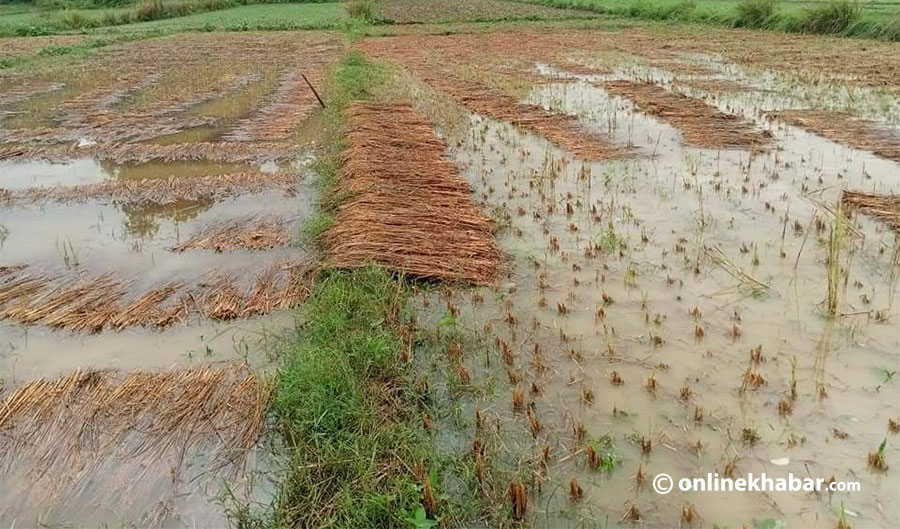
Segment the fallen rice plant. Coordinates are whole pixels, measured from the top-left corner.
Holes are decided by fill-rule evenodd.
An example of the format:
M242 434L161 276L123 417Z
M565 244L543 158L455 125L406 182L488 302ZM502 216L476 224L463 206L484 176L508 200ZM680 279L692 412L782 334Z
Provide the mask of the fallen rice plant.
M44 325L76 332L99 332L105 329L120 329L132 326L165 327L178 323L185 323L192 314L214 319L225 320L264 314L276 309L287 309L295 306L308 296L308 268L298 262L285 261L263 269L250 288L244 289L233 277L211 272L208 278L189 288L184 282L172 281L129 296L129 283L108 273L97 276L71 274L55 277L29 274L27 269L5 270L0 276L0 317L28 325Z
M721 112L716 108L698 100L666 89L655 84L626 81L613 81L597 85L610 93L628 98L641 110L664 120L683 132L684 142L688 145L707 148L758 148L767 144L771 139L771 135L766 131L759 131L738 116Z
M841 204L846 207L851 208L856 208L865 213L875 217L887 224L892 230L900 232L900 195L881 195L855 191L843 190L841 197Z
M540 135L579 158L586 160L603 160L619 158L628 154L629 150L613 145L606 136L588 129L582 125L576 117L550 111L538 105L521 103L512 98L475 81L463 79L450 73L447 69L426 68L419 68L417 72L426 84L449 95L461 105L475 112Z
M768 114L791 125L803 128L830 140L847 145L857 149L866 150L884 158L900 162L900 133L893 131L878 123L866 120L858 119L845 112L817 110L787 110Z
M704 254L729 274L740 282L742 286L749 288L754 294L762 294L769 290L769 285L758 280L748 274L731 259L718 247L704 248Z
M289 138L295 130L319 105L316 96L307 84L300 72L293 71L283 76L271 102L266 105L252 116L240 121L232 130L225 135L224 139L234 141L266 141L281 140ZM315 74L310 77L310 82L314 85L321 84L321 75Z
M168 162L178 160L206 160L230 163L245 162L254 162L258 163L271 162L291 158L297 154L296 146L288 143L258 142L198 142L194 143L161 145L144 143L138 144L123 144L98 148L94 157L103 160L108 160L118 163L143 163L151 161Z
M288 245L291 241L291 235L287 228L290 219L271 217L234 220L226 223L210 226L198 232L188 240L174 247L172 251L183 252L187 250L213 250L217 252L222 252L228 250L265 250Z
M39 95L60 90L64 87L64 84L59 82L27 82L5 89L0 96L0 107L6 106L22 102Z
M493 240L491 222L471 205L468 185L459 178L455 166L444 157L445 146L435 137L430 124L407 104L384 104L356 103L348 111L349 124L348 145L338 177L336 195L350 197L339 207L335 224L325 235L325 246L329 253L328 264L340 268L357 268L374 262L398 271L426 278L488 283L495 277L500 254Z
M77 502L79 495L86 494L96 499L98 480L100 495L134 501L133 490L154 485L142 484L144 476L164 475L178 481L192 458L202 453L210 459L212 471L240 472L242 463L256 444L265 422L265 412L270 393L270 386L244 366L233 364L222 368L198 367L157 372L135 371L124 375L108 370L79 370L56 379L41 379L23 384L6 395L0 408L0 483L5 483L6 505L26 505L30 502L45 502L56 507L69 502ZM122 474L111 470L129 468L128 479L117 479Z
M132 180L109 180L101 183L76 186L35 187L19 190L0 190L0 201L8 204L25 204L48 201L67 203L104 199L120 204L128 203L135 204L151 203L156 204L172 204L180 201L213 200L236 195L258 193L268 190L279 190L291 195L297 189L297 178L288 172L265 173L259 172L243 172L239 173L189 178L170 177Z
M25 144L26 143L11 142L9 143L0 143L0 161L21 159L38 160L42 160L51 162L68 160L78 156L74 148L66 146L62 147L56 146L50 147Z

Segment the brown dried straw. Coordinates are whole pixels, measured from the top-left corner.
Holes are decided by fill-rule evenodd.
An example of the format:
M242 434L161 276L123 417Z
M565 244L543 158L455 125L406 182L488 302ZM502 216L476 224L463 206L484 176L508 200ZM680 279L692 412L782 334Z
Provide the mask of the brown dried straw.
M203 142L165 145L145 143L108 146L98 148L95 155L98 159L110 160L119 163L143 163L151 161L159 161L168 162L178 160L206 160L230 163L245 162L261 163L281 160L297 156L297 147L289 143L261 142L251 142Z
M0 200L10 205L49 201L66 203L73 202L86 202L91 200L108 199L115 203L151 203L164 205L185 201L216 200L240 194L251 194L271 190L278 190L291 194L296 191L298 183L296 176L286 172L263 173L259 172L243 172L229 174L188 178L180 177L110 180L94 184L74 186L35 187L19 190L0 190Z
M787 110L768 114L791 125L803 128L830 140L850 146L857 149L870 151L879 156L892 160L900 162L900 131L888 129L885 125L873 121L858 119L845 112L818 110Z
M242 120L223 137L227 140L238 141L268 141L288 139L302 122L320 106L315 96L303 79L301 72L292 71L283 76L273 96L272 100L252 116ZM321 85L321 76L317 72L309 77L311 84Z
M233 364L223 368L195 367L157 372L136 371L122 376L112 371L80 370L56 379L41 379L26 383L5 396L0 408L0 482L9 481L10 476L19 476L8 494L23 493L16 489L38 486L45 495L76 495L94 479L103 479L103 469L113 465L133 468L134 474L118 486L133 487L143 474L160 472L177 480L184 469L184 463L201 454L217 469L229 467L236 470L257 442L265 422L265 408L271 392L270 386L245 366Z
M866 214L874 216L888 225L892 230L900 232L900 195L883 195L873 194L855 191L842 190L841 201L844 206L858 209Z
M186 241L172 248L176 252L183 252L187 250L213 250L218 253L228 250L267 250L290 244L292 236L288 230L289 219L276 217L264 217L234 220L221 224L209 226L201 230Z
M309 293L308 267L300 262L284 261L263 269L249 288L242 287L236 278L213 271L206 280L189 287L183 282L173 281L130 295L128 282L116 278L110 273L100 275L72 274L55 277L28 274L27 269L5 271L0 276L0 316L27 325L44 325L76 332L99 332L105 329L120 329L132 326L164 327L185 322L192 313L208 318L225 320L264 314L276 309L287 309L298 305Z
M759 148L771 142L770 132L756 129L750 124L736 115L723 113L715 107L698 100L651 83L623 81L613 81L597 85L610 93L628 98L642 111L658 117L682 131L685 144L697 147L710 148Z
M352 268L375 263L420 277L488 283L495 277L500 254L493 240L491 222L471 205L468 185L459 178L456 167L444 157L445 147L434 134L431 125L407 104L378 104L356 103L348 111L350 132L336 192L338 196L350 196L339 209L335 225L326 233L325 240L331 266Z
M629 150L612 144L606 136L599 132L589 129L575 117L547 110L538 105L521 103L510 97L479 82L454 75L446 69L439 69L432 67L417 68L417 72L426 84L449 95L461 105L475 112L540 135L577 157L586 160L604 160L620 158L629 154Z

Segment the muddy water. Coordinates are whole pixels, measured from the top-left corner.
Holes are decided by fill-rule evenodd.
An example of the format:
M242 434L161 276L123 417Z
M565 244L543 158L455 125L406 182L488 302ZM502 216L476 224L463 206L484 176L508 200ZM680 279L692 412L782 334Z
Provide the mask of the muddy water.
M536 527L604 527L618 523L632 504L638 508L646 526L678 527L683 507L693 505L701 526L736 527L780 519L790 527L833 527L842 507L857 527L888 527L900 517L900 481L867 467L867 456L887 437L886 460L895 466L900 459L900 438L888 433L888 420L900 418L900 387L891 375L898 368L897 283L890 281L895 236L870 219L855 218L857 234L848 238L840 258L849 278L840 284L840 319L825 317L827 237L832 218L821 204L834 205L842 186L885 193L900 191L896 164L760 118L760 112L803 100L799 94L722 96L712 100L724 110L736 111L774 134L774 148L763 154L683 148L679 130L634 110L631 104L572 76L573 80L537 87L530 100L579 116L584 123L640 150L634 159L584 164L540 138L476 116L447 124L445 103L423 99L421 103L447 130L451 155L475 189L475 196L503 227L497 238L511 258L510 273L476 302L469 293L456 293L449 302L460 310L459 323L481 338L484 351L471 351L464 360L481 389L465 405L460 458L470 449L475 407L498 421L498 430L480 434L495 450L489 450L509 475L525 476L533 493L529 517ZM649 483L662 471L677 478L768 473L861 482L861 493L654 493ZM512 386L494 340L507 342L516 356L513 369L543 428L534 440L524 414L511 411ZM618 462L611 471L589 469L584 444L574 433L581 424L601 454L610 452ZM422 301L425 325L446 321L445 300L435 295ZM574 476L586 492L578 504L567 499L569 482ZM538 463L543 446L551 446L549 472L543 476ZM540 348L547 370L534 368L534 348ZM792 412L779 414L779 401L789 402ZM791 399L792 379L796 381L797 398ZM824 227L816 229L815 211ZM647 476L642 487L635 476Z
M69 204L47 203L0 207L0 266L26 264L31 269L52 274L112 272L137 293L177 278L189 285L208 279L214 272L231 274L241 288L249 288L259 272L281 260L307 258L305 249L294 246L259 252L192 250L177 254L170 249L199 231L236 220L272 215L293 220L287 227L294 232L311 211L315 197L306 182L311 176L308 157L290 166L197 163L147 164L139 166L120 166L83 160L62 164L8 162L1 167L0 186L19 189L35 186L78 185L114 179L172 176L184 178L241 171L294 171L300 184L298 193L289 197L276 190L215 200L181 201L171 206L122 204L102 200ZM78 490L49 498L46 480L35 486L18 471L0 475L0 488L8 492L0 498L0 526L31 526L38 519L54 523L71 519L86 527L110 525L221 527L228 523L218 499L224 481L238 498L264 501L271 496L271 485L258 474L275 464L256 451L243 469L212 469L200 446L183 465L168 457L148 465L144 462L115 461L79 482ZM266 371L271 364L270 355L285 336L297 331L294 314L276 313L264 317L216 323L192 317L190 323L161 331L137 328L86 335L0 321L0 381L7 392L30 380L64 375L80 368L131 370L156 370L200 364L215 365L230 361L245 361L258 371ZM176 466L182 472L173 480Z
M274 164L224 163L201 161L150 162L139 164L118 164L87 157L66 162L52 163L36 160L12 160L0 161L0 188L16 190L38 187L69 186L85 185L112 180L132 180L175 177L182 178L212 176L251 171L272 172L280 168Z

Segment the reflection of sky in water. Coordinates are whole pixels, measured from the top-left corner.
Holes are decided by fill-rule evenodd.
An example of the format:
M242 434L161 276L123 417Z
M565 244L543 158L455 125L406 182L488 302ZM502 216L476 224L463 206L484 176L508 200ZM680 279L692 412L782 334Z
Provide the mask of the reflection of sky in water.
M31 187L46 187L58 185L83 185L95 183L113 177L109 170L96 161L90 158L84 158L65 163L50 163L42 161L0 161L0 188L11 189L23 189Z
M91 158L81 158L72 161L61 163L51 163L44 161L0 161L0 188L16 190L34 187L73 186L92 184L112 179L129 180L176 177L183 178L220 175L241 172L258 171L269 173L279 170L279 165L273 161L258 165L243 163L224 163L200 161L152 162L141 164L118 164L108 161L98 161ZM287 167L295 167L303 162L293 162Z
M79 263L85 270L101 271L113 268L124 273L149 273L165 275L186 266L194 266L184 254L172 254L169 249L198 230L230 220L262 215L274 215L301 219L311 211L312 198L307 192L286 198L280 190L220 200L181 201L165 206L154 204L127 204L117 205L92 202L84 204L54 204L0 209L0 223L8 232L7 239L0 248L0 265L27 264L56 267L64 263L60 249L63 244L76 256ZM219 254L217 259L201 265L198 260L196 266L216 267L223 264Z

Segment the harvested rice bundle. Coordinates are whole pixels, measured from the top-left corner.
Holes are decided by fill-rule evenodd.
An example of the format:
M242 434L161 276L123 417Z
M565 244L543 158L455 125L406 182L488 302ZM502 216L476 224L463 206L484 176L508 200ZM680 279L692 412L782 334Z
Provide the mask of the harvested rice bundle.
M819 110L788 110L777 112L772 112L768 114L789 124L806 129L827 139L850 146L857 149L869 151L881 157L900 162L900 131L889 128L883 124L868 120L858 119L846 112Z
M160 305L183 287L183 283L179 282L171 282L161 287L152 289L140 296L122 310L109 319L109 326L114 329L121 329L125 327L151 324L155 324L159 319L161 310Z
M26 274L23 267L10 268L0 275L0 316L27 325L44 325L76 332L99 332L105 329L119 330L131 326L144 326L160 328L187 322L189 317L195 314L205 318L224 320L267 314L277 309L293 308L309 295L309 264L288 260L275 263L261 272L250 286L245 288L233 277L212 272L213 280L201 281L191 288L181 281L173 281L151 288L132 297L128 295L127 283L108 273L97 276L69 275L50 277Z
M716 108L701 101L648 82L612 81L597 85L609 92L629 99L642 111L662 119L682 131L685 144L697 147L710 148L760 148L771 142L771 134L767 131L757 130L749 123L735 115L723 113Z
M495 277L500 255L494 243L491 222L471 205L468 186L459 178L455 166L444 157L444 146L435 136L430 124L405 104L373 104L357 103L349 109L350 132L336 192L340 196L350 196L339 208L335 224L324 236L330 264L337 267L358 267L374 262L396 270L427 278L488 283Z
M585 126L575 117L547 110L538 105L521 103L510 97L475 81L464 79L454 75L444 68L438 69L430 66L416 70L426 84L449 95L461 105L475 112L513 125L542 136L578 158L586 160L604 160L620 158L628 155L631 150L613 145L606 136Z
M283 75L271 101L252 116L242 120L230 131L223 138L232 141L271 141L288 139L302 122L310 116L319 106L318 100L299 71L292 71ZM318 73L311 76L310 83L320 84L322 78Z
M261 163L278 161L294 157L297 153L297 147L288 143L262 142L247 141L249 142L204 142L162 145L146 143L123 144L110 146L99 147L95 155L99 159L112 161L118 163L144 163L149 161L206 160L230 163L247 162Z

